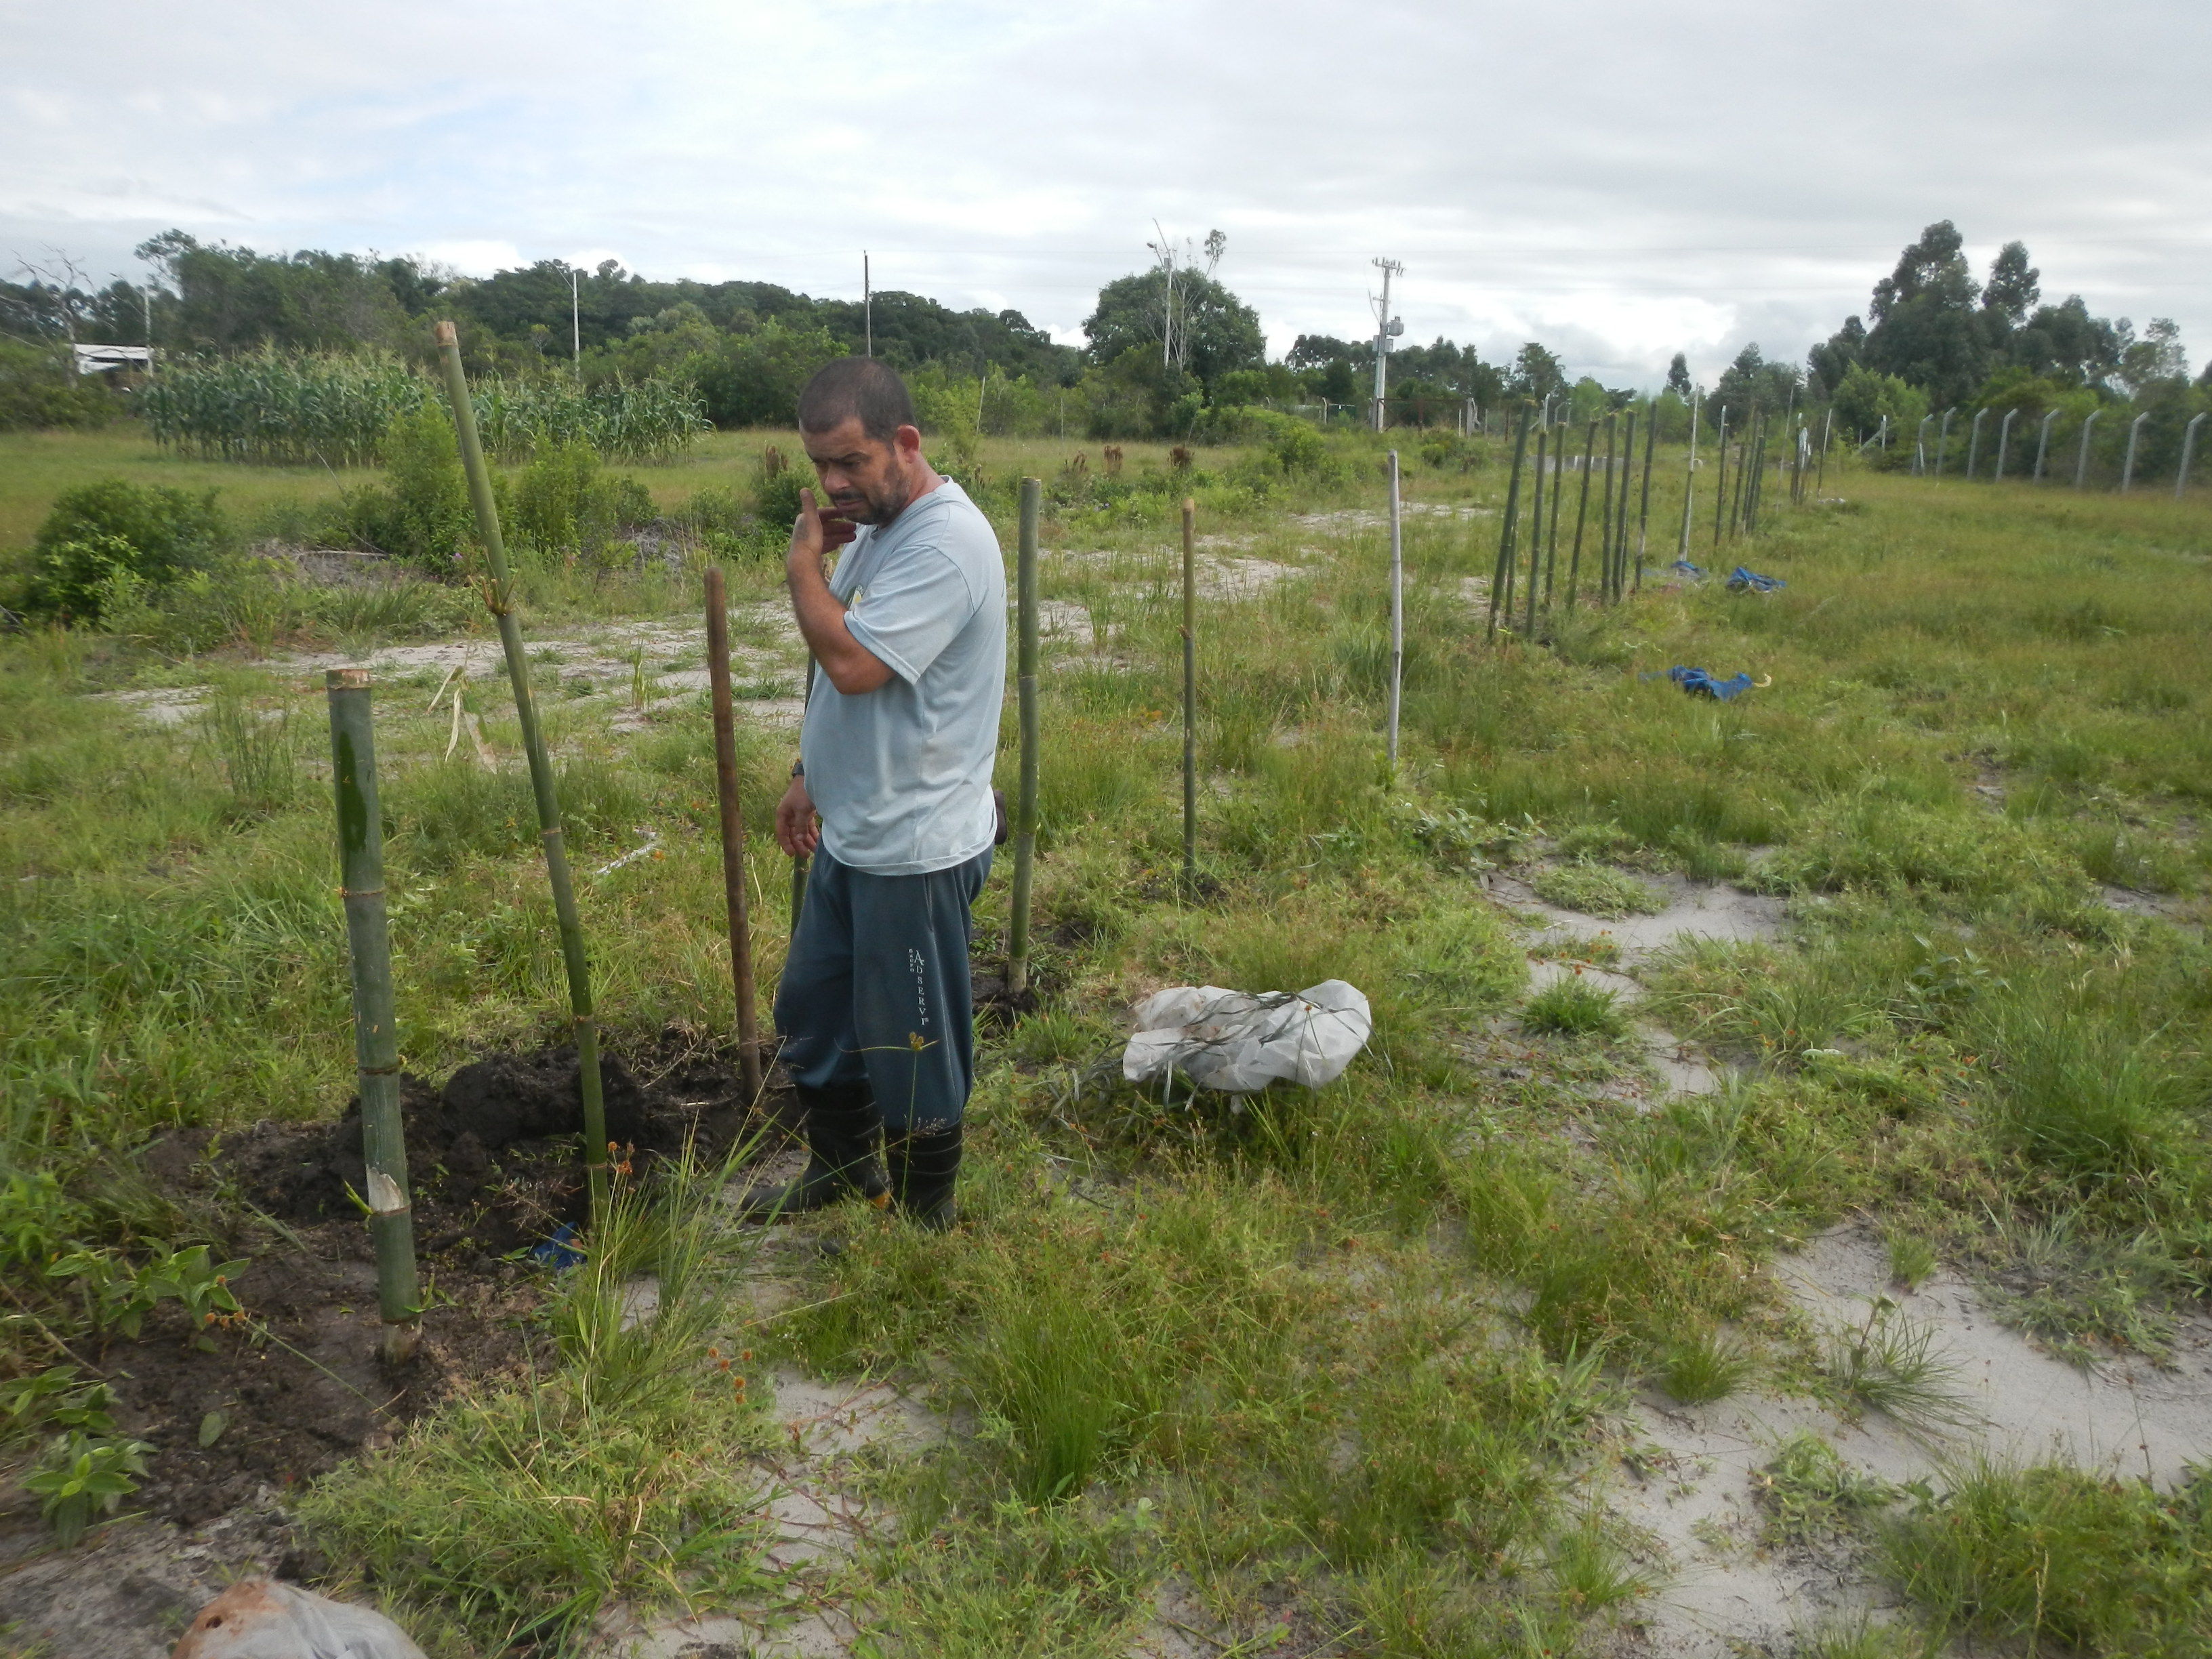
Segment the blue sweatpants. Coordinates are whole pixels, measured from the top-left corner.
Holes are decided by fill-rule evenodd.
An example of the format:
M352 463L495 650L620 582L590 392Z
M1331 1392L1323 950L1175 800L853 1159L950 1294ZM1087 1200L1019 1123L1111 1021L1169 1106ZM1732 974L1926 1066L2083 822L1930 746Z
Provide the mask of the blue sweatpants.
M972 993L969 962L972 906L991 866L989 849L966 863L924 875L880 875L847 866L818 847L774 1006L785 1067L794 1084L807 1090L871 1088L887 1131L896 1134L958 1124L972 1085L974 1064Z

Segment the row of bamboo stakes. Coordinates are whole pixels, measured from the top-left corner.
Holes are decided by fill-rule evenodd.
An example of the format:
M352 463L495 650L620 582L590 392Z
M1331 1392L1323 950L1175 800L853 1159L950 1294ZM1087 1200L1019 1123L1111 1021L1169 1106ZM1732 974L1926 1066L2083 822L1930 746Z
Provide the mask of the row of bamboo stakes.
M412 1355L418 1340L421 1300L399 1097L399 1070L374 763L370 673L346 667L327 674L335 787L371 1231L375 1246L386 1358L398 1364ZM590 964L567 854L556 777L538 719L492 483L476 426L454 325L440 322L435 336L487 571L478 587L497 625L529 770L568 989L568 1020L577 1048L584 1165L592 1219L601 1217L609 1195L609 1154ZM704 571L704 605L724 888L739 1065L748 1100L760 1099L766 1062L758 1023L730 667L726 589L721 568ZM1012 1000L1028 994L1038 786L1038 544L1042 483L1029 477L1020 481L1016 592L1018 774L1012 820L1013 866L1005 985ZM1617 601L1642 581L1650 508L1655 432L1647 422L1632 568L1628 534L1637 415L1630 410L1623 431L1609 418L1592 586L1601 599ZM1182 875L1186 892L1197 890L1195 503L1181 503ZM1533 632L1538 600L1553 599L1562 521L1565 436L1549 457L1550 433L1539 430L1522 629ZM1519 574L1519 507L1534 412L1524 411L1518 424L1490 602L1489 635L1512 623ZM1397 763L1404 647L1402 527L1399 455L1389 452L1389 763ZM1587 427L1564 596L1571 611L1579 599L1599 421ZM1755 530L1764 463L1764 426L1747 449L1760 456L1747 485L1739 467L1735 498L1727 497L1725 425L1715 545L1724 518ZM789 922L795 933L803 907L808 860L793 860ZM1792 495L1800 493L1807 446L1800 442ZM1681 543L1686 554L1691 507L1686 492Z

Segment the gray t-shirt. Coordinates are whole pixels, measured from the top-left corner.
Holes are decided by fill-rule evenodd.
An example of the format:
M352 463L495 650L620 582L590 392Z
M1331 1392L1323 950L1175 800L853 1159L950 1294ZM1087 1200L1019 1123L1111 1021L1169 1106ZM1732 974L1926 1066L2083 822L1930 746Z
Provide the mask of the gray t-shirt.
M963 863L991 846L996 824L990 783L1004 694L1006 586L1002 556L988 519L950 479L906 507L886 526L862 526L837 563L830 587L846 605L851 636L891 669L893 678L874 691L848 696L817 672L805 720L801 748L809 793L821 817L823 845L841 863L877 874L922 874Z

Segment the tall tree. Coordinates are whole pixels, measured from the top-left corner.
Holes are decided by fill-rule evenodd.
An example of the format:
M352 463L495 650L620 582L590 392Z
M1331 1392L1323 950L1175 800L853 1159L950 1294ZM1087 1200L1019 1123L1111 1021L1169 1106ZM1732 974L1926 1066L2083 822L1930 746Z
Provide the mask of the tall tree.
M2029 265L2029 252L2023 243L2015 240L2006 243L1993 261L1983 299L1984 311L2001 322L2006 333L2022 325L2039 298L2039 272Z
M1904 249L1893 273L1876 283L1869 312L1873 319L1862 352L1866 365L1928 392L1938 405L1967 402L1985 377L1995 355L1985 321L1976 306L1981 292L1962 253L1963 240L1950 220L1927 226L1918 240Z
M1678 351L1673 356L1668 369L1665 386L1666 390L1686 400L1689 398L1693 390L1686 362L1686 354Z
M1834 396L1851 368L1861 361L1868 333L1857 314L1848 316L1840 329L1826 342L1811 348L1808 358L1808 368L1830 398Z
M1219 375L1235 369L1262 368L1265 362L1265 341L1257 313L1218 281L1186 267L1174 271L1176 356L1200 381L1210 386ZM1158 268L1115 279L1100 290L1095 311L1083 324L1093 362L1103 366L1140 345L1158 354L1165 333L1168 271Z
M1533 340L1523 344L1516 353L1507 384L1508 389L1518 397L1538 401L1565 389L1568 382L1560 357Z

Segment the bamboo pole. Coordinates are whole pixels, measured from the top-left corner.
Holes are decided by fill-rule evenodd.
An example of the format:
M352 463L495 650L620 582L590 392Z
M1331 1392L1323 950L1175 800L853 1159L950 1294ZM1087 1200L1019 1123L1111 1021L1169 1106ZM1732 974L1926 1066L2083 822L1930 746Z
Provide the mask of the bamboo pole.
M1390 684L1389 689L1387 759L1394 773L1397 765L1402 696L1402 675L1404 640L1402 532L1400 464L1399 453L1394 449L1389 452ZM1531 600L1533 608L1534 575L1532 568Z
M1014 858L1006 982L1009 996L1018 998L1028 990L1030 909L1036 830L1038 769L1038 530L1042 482L1025 477L1020 483L1017 580L1017 687L1019 753L1014 829ZM1185 665L1187 750L1193 687L1187 610ZM1186 877L1189 875L1192 826L1186 801Z
M341 869L341 890L347 922L358 1091L362 1113L366 1190L384 1329L380 1352L387 1364L404 1364L416 1352L420 1330L421 1299L400 1099L399 1068L382 865L381 830L377 794L369 672L362 668L328 670L326 678Z
M741 1073L748 1101L758 1102L762 1081L745 862L745 836L738 788L730 670L725 575L720 565L710 565L704 574L704 600L710 699L715 757L726 926L730 943Z
M1533 641L1534 637L1540 569L1546 557L1547 545L1545 536L1539 532L1532 543L1528 568L1523 637ZM1566 457L1566 427L1561 423L1551 464L1557 472L1563 473ZM1548 544L1555 558L1557 544L1556 524L1559 508L1558 489L1553 487L1547 520L1553 531ZM1540 467L1538 483L1540 495L1544 489L1544 476Z
M1616 487L1615 465L1619 435L1618 415L1608 415L1605 424L1607 441L1606 484L1602 498L1600 546L1601 591L1607 601L1617 598L1614 584L1616 550L1613 533Z
M1568 429L1564 417L1559 427L1559 440L1554 447L1553 482L1549 513L1548 559L1555 564L1563 522L1563 507L1562 499L1568 453ZM1533 609L1531 614L1533 633Z
M1824 416L1820 459L1814 489L1816 499L1825 483L1825 469L1830 442L1832 426L1832 407Z
M1514 454L1500 533L1499 549L1491 587L1486 639L1494 639L1501 595L1507 584L1511 566L1517 522L1519 493L1530 424L1530 414L1524 405L1516 429Z
M1647 411L1644 458L1638 525L1634 591L1640 592L1641 580L1645 562L1657 422L1656 399Z
M788 937L794 939L803 910L811 861L805 854L793 856L788 907ZM802 708L801 735L803 738L804 710L810 707L816 678L817 665L810 653L807 660Z
M1538 425L1534 463L1534 496L1532 505L1532 562L1540 557L1544 543L1545 515L1547 470L1547 427L1540 422ZM1514 599L1517 588L1517 568L1508 568L1505 612L1509 627L1512 624Z
M1578 586L1579 562L1589 495L1590 470L1598 422L1594 418L1587 426L1581 488L1579 492L1577 525L1570 559L1570 573L1565 606L1570 611L1575 608Z
M1194 725L1195 677L1194 635L1196 579L1195 575L1194 499L1186 496L1181 506L1184 673L1183 811L1184 872L1187 889L1195 884L1196 797Z
M1717 469L1714 501L1713 552L1718 554L1729 499L1727 490L1728 457L1727 439L1727 409L1723 404L1719 410L1716 450Z
M1678 562L1686 561L1692 521L1697 441L1700 409L1698 401L1693 398L1690 405L1692 419L1686 463L1684 498L1678 545Z
M564 961L578 1054L585 1165L593 1218L602 1214L607 1196L607 1147L597 1030L584 937L570 877L555 779L537 713L490 477L480 444L454 325L441 320L435 327L456 434L490 574L483 592L499 629L528 763Z

